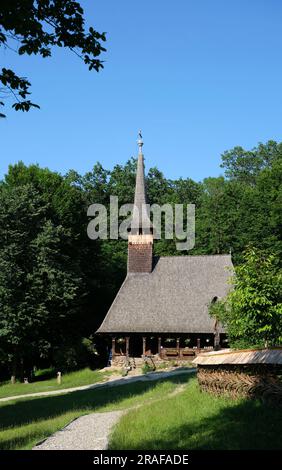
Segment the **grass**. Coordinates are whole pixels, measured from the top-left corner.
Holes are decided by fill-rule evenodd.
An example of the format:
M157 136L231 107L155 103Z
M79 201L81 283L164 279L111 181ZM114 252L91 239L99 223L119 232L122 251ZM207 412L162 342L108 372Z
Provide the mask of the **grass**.
M240 399L235 401L225 397L216 397L199 391L196 380L192 374L183 374L152 382L137 382L120 386L73 392L69 394L46 397L30 397L7 402L0 405L0 449L29 449L39 442L67 424L76 417L96 411L100 412L130 408L138 405L138 408L130 411L120 421L113 431L110 442L111 449L243 449L274 449L281 448L281 428L282 408L266 406L257 401ZM169 396L180 384L184 384L184 391L173 396Z
M11 401L0 404L0 449L30 449L37 443L63 427L76 417L96 411L107 411L128 408L135 405L146 404L157 398L163 399L180 384L187 381L187 375L182 374L169 379L152 382L137 382L116 387L79 391L68 394L46 397L30 397Z
M3 398L11 396L56 390L92 384L96 382L105 380L111 373L110 371L105 371L93 370L86 368L81 370L68 373L62 375L62 382L59 386L55 377L48 380L41 380L48 374L48 370L38 371L34 381L28 384L20 383L12 384L9 382L3 383L0 387L0 398Z
M183 393L167 399L144 406L130 412L122 418L113 431L110 441L110 449L117 450L129 449L146 450L187 449L218 449L222 450L253 449L282 449L281 432L282 408L264 405L259 401L240 399L235 401L225 397L215 397L207 393L201 393L198 388L197 382L194 378Z

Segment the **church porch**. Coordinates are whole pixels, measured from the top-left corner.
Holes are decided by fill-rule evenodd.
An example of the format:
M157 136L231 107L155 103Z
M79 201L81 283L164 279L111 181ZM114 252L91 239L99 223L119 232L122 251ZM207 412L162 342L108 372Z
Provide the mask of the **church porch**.
M150 334L118 334L112 337L112 356L113 362L119 362L119 359L153 357L157 360L162 360L167 361L171 360L184 361L190 361L194 357L200 353L210 351L224 347L226 348L228 344L225 334L216 335L212 333L171 334Z

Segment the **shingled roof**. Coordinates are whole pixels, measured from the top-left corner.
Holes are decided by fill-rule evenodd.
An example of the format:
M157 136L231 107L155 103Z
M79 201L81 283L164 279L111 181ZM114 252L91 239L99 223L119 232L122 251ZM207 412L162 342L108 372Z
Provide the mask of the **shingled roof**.
M97 332L104 333L214 333L214 320L208 315L208 307L211 301L216 297L220 299L225 296L230 288L228 281L232 273L233 267L230 254L205 256L184 256L162 257L156 260L155 267L151 273L128 273L126 278L119 291L102 324Z

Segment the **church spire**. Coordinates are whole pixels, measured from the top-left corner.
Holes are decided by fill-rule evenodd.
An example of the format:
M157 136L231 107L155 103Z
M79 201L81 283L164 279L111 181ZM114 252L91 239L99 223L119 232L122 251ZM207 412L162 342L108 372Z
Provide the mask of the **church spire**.
M143 141L142 134L141 130L139 130L138 137L139 137L137 142L138 144L139 150L139 154L142 154Z
M132 219L130 228L130 232L128 236L128 273L150 273L152 270L152 263L153 255L152 251L153 239L153 230L151 222L150 222L149 209L147 205L144 169L144 159L142 151L143 143L142 135L140 130L138 141L137 141L139 149L138 154L135 191L134 203Z
M138 146L139 149L138 154L137 166L136 179L135 192L133 214L131 225L131 234L147 234L151 232L151 224L149 215L149 211L147 205L145 180L144 167L144 157L142 152L143 142L141 131L139 131Z

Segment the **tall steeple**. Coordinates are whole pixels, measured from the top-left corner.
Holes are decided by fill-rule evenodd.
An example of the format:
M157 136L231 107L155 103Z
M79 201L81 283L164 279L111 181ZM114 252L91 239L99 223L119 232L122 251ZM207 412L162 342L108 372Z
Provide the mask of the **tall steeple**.
M139 148L137 166L135 191L134 204L130 232L128 236L128 272L131 273L148 273L152 271L152 260L153 230L149 215L149 210L147 206L144 167L144 157L142 151L143 143L141 131L140 130L137 143Z
M135 192L133 215L131 225L131 234L147 234L151 232L151 224L149 215L149 211L146 205L147 204L146 193L145 179L144 170L144 157L142 151L143 143L141 131L139 131L139 137L137 142L139 147L137 165Z

